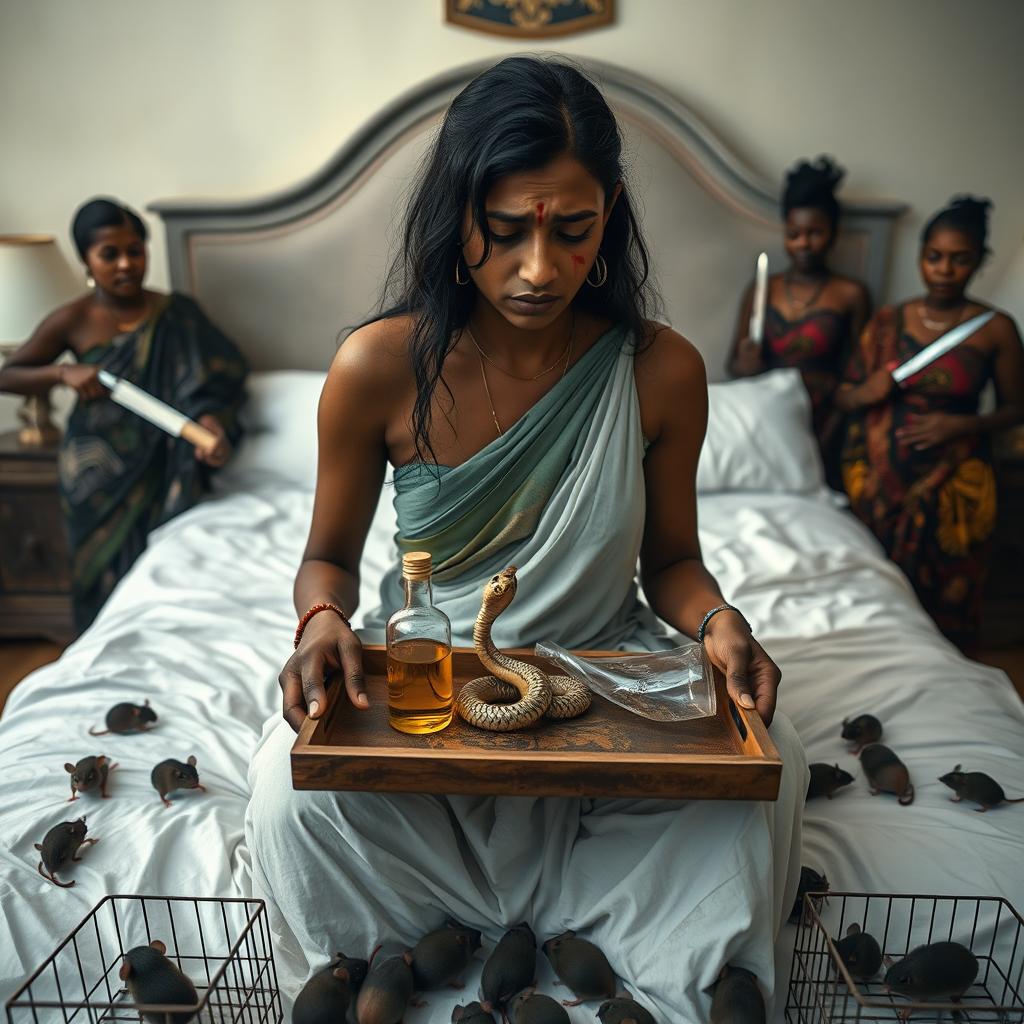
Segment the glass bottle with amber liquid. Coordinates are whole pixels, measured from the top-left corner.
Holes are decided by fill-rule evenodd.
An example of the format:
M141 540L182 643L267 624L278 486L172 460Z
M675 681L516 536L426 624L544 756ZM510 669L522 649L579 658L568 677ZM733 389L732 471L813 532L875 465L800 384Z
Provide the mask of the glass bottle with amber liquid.
M386 626L389 725L404 733L423 734L440 731L450 724L453 716L453 694L450 619L432 603L431 583L432 561L428 552L413 552L403 555L403 575L406 598L405 605L391 616Z

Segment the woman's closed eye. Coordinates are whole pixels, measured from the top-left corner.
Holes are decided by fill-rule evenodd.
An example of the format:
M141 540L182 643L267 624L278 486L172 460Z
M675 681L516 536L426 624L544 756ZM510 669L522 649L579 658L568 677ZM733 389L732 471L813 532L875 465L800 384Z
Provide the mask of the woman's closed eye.
M589 228L580 234L574 234L561 231L556 232L556 237L570 245L581 243L590 237L593 229ZM521 240L524 236L524 232L517 232L510 234L500 234L492 231L490 234L492 241L503 244L513 244Z

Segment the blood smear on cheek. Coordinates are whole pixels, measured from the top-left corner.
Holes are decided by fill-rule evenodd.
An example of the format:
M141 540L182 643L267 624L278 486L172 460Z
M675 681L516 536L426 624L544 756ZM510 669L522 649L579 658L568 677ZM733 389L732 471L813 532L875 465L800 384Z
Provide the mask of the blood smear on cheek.
M580 267L585 264L585 260L583 256L578 254L572 254L572 260L575 266Z

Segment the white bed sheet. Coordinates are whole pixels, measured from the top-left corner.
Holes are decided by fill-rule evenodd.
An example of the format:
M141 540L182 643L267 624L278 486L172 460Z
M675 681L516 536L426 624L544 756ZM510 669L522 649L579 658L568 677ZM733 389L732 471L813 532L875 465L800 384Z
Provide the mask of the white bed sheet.
M265 475L248 480L249 492L221 493L160 530L92 628L55 663L36 672L15 690L0 722L0 998L5 998L106 893L248 895L248 859L243 840L247 764L265 719L278 705L277 673L289 650L294 620L289 593L310 515L311 494ZM900 573L886 561L870 535L825 495L707 494L699 499L705 560L784 670L781 704L800 732L811 758L857 768L838 736L842 717L870 709L886 722L886 738L908 763L918 788L914 806L901 809L891 797L870 797L861 778L831 801L813 801L805 813L804 862L826 872L835 888L1004 895L1024 907L1024 808L1006 807L983 815L951 802L936 777L956 764L990 772L1015 794L1024 792L1024 708L1003 673L965 660L935 632ZM73 890L57 890L37 875L34 844L52 824L82 813L101 843L84 851ZM149 697L161 718L152 734L93 740L85 734L112 703ZM106 802L88 795L72 805L62 762L100 751L119 761ZM184 793L164 810L148 779L157 760L195 753L207 794ZM372 606L376 583L390 559L392 519L386 496L367 545L361 607ZM455 996L439 995L431 1009L408 1014L409 1023L449 1020ZM794 929L786 928L779 942L779 976L786 976ZM591 1007L575 1010L578 1020L592 1019Z

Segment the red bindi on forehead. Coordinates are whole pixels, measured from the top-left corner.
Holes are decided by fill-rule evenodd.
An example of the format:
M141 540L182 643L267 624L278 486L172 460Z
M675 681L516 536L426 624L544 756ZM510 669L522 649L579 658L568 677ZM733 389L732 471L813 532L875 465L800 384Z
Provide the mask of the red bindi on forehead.
M542 202L538 202L536 206L537 219L538 225L543 225L544 217L545 204Z

